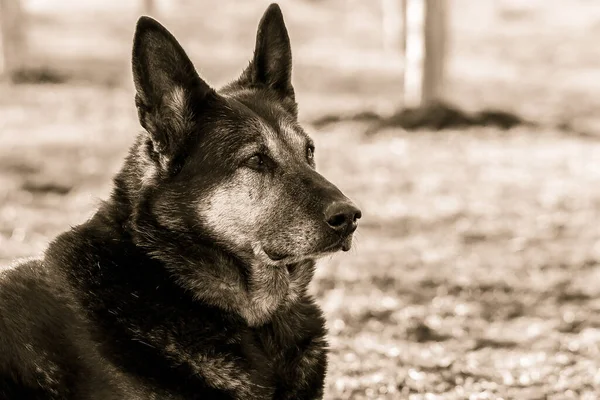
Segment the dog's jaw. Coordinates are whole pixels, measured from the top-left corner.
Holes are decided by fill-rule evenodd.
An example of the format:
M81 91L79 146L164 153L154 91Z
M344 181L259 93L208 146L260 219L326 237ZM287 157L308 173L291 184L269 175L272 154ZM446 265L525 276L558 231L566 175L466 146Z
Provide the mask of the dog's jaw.
M336 248L331 251L323 251L314 253L297 255L283 255L269 252L260 244L256 244L252 246L253 248L253 253L255 260L255 262L276 267L281 267L306 261L316 261L317 259L330 254L340 249Z

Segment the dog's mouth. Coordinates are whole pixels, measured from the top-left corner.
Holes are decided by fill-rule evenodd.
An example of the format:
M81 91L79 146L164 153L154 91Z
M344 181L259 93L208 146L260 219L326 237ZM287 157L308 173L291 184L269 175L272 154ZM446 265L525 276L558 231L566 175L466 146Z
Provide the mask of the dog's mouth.
M349 251L351 249L353 236L352 234L347 235L347 236L340 238L333 243L327 246L320 250L317 254L321 254L334 253L341 250L345 252Z
M287 254L268 249L263 247L262 251L272 263L293 262L301 260L299 259L313 258L317 258L324 255L334 253L341 250L345 252L349 251L351 249L352 241L352 235L349 235L343 238L323 247L312 253L303 255L293 254Z

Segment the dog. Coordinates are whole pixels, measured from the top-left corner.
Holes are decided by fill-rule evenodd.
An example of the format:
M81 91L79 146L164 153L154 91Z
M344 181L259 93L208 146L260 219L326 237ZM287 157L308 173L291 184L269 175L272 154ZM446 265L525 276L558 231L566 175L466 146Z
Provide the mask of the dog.
M280 6L270 4L259 23L254 56L239 78L216 91L201 78L175 37L155 20L144 16L137 21L132 54L135 101L142 129L116 177L111 195L86 222L56 237L41 258L24 261L3 272L0 278L0 399L322 399L327 365L327 335L323 313L307 291L318 257L349 249L361 212L342 192L315 170L314 143L298 123L297 105L291 79L291 47Z

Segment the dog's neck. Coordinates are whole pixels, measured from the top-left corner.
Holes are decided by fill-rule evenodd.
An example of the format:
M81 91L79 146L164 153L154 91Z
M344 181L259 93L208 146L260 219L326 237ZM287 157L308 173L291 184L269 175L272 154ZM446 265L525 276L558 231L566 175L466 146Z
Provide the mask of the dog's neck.
M240 316L251 326L257 326L266 323L278 309L286 307L296 302L304 296L314 273L314 260L307 260L288 265L275 266L258 262L247 263L232 256L224 250L200 242L196 243L181 241L161 241L157 248L152 244L157 242L156 237L148 237L151 231L153 235L166 228L157 226L139 226L135 238L136 245L142 247L152 257L161 261L179 285L190 292L196 300L236 313Z
M136 245L152 258L161 262L179 286L188 291L197 300L239 315L251 326L258 326L268 321L275 312L296 302L304 296L314 273L315 261L309 259L287 265L273 265L251 260L242 260L205 238L199 237L192 240L189 235L173 233L139 203L142 177L127 175L122 172L115 178L115 189L106 207L119 210L119 214L113 222L128 231ZM138 162L134 157L130 157L125 163ZM136 154L135 146L131 154ZM133 169L124 167L123 171Z

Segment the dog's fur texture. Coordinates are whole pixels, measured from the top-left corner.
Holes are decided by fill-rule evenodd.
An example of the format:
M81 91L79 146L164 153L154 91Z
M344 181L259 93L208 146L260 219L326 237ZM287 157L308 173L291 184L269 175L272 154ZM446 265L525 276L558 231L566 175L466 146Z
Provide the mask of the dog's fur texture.
M291 53L289 39L278 5L269 6L259 25L254 57L239 79L217 91L200 78L180 45L164 27L146 16L138 20L133 47L133 70L139 119L144 131L139 135L115 180L113 192L90 220L57 237L41 259L27 260L2 273L0 280L0 399L311 399L322 398L327 360L326 330L322 313L307 291L317 257L349 248L361 212L334 186L314 170L313 143L298 124L296 103L291 80Z

